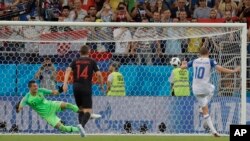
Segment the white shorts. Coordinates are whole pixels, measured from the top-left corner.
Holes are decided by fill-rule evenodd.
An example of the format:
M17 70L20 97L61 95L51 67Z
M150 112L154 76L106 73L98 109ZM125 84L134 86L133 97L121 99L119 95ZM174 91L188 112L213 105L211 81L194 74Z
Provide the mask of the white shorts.
M204 94L198 94L200 95L195 95L196 98L198 102L198 104L200 107L204 107L208 105L209 101L210 102L213 95L211 94L206 94L208 95Z
M195 90L194 92L194 95L196 98L198 102L198 104L200 107L204 107L208 105L208 104L211 100L211 99L214 94L215 86L211 84L206 84L205 87L200 87L203 89L198 89L195 94Z
M216 87L212 84L208 83L201 83L199 84L193 84L192 87L193 93L196 95L212 94L213 95L215 88Z

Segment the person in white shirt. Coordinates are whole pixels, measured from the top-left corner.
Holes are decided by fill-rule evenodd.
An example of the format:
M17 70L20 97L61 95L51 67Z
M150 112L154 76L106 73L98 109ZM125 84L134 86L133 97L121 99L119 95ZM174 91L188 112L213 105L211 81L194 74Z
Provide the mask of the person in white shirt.
M165 23L172 22L173 22L173 19L171 17L171 12L168 8L168 10L166 10L162 13L161 14L161 22Z
M82 22L85 16L88 15L86 10L82 9L82 4L81 0L74 0L74 7L75 9L70 12L70 16L73 20L74 18L74 21L78 22Z
M62 10L62 14L59 18L58 21L68 22L72 22L73 20L71 16L70 18L70 7L68 6L63 6Z
M199 0L199 7L195 8L193 15L193 18L199 19L200 18L209 18L209 15L211 8L208 7L206 1L207 0Z
M132 54L131 49L132 51L132 42L129 42L132 40L132 36L130 30L128 28L124 27L120 27L115 29L114 28L113 35L115 42L115 53L116 55L114 56L115 60L122 63L123 64L129 63L133 63L133 59L129 58L128 57Z
M136 42L133 45L132 51L133 50L135 50L137 54L138 62L139 65L152 65L153 63L152 61L154 49L157 56L155 56L155 58L159 56L162 52L160 42L161 41L157 40L159 36L158 35L157 29L154 27L139 27L135 32L133 38ZM144 18L143 17L142 22L148 22L148 19Z
M113 35L115 42L116 40L115 46L116 44L115 49L115 53L123 54L127 54L128 53L131 46L131 43L127 41L133 40L132 39L132 36L130 30L128 28L124 27L119 27L121 28L117 28L113 31ZM118 41L120 42L117 42Z

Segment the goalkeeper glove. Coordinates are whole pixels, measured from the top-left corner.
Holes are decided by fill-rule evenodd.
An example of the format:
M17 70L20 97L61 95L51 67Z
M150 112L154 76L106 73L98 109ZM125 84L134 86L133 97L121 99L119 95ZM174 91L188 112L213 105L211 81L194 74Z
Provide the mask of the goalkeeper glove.
M58 92L61 93L63 92L63 85L59 86L58 87Z
M16 110L16 113L19 113L19 106L21 102L21 99L15 106Z

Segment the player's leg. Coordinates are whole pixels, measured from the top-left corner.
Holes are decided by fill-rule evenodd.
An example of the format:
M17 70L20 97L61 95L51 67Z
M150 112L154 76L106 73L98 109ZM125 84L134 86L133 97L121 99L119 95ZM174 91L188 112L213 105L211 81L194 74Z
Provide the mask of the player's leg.
M217 138L218 134L216 130L213 125L211 118L209 114L208 104L210 100L209 98L211 98L210 96L206 95L196 95L196 97L200 107L202 107L202 112L204 121L205 121L210 129L213 135L215 135Z
M56 125L55 128L59 129L61 132L74 133L75 132L79 133L80 131L80 135L83 137L85 137L85 131L82 127L81 125L77 127L73 126L66 126L59 121Z
M77 84L74 84L73 87L73 91L76 105L77 105L79 109L78 116L78 120L81 125L83 117L84 114L82 110L82 105L81 107L82 103L81 99L83 99L82 96L81 90Z
M86 94L83 98L82 100L81 109L80 109L83 113L82 119L82 123L81 123L84 128L86 124L87 123L91 116L92 110L92 98L91 94Z
M210 94L206 96L206 102L209 103L210 102L213 95L211 94ZM203 111L202 106L199 106L199 114L200 112L203 116Z
M69 109L75 112L78 112L78 114L81 113L81 112L78 107L79 106L74 105L70 103L67 103L59 101L53 101L54 108L55 107L57 107L55 111L56 112L60 112L60 111L65 109ZM81 123L80 120L79 123Z
M60 130L62 132L72 133L73 132L79 132L80 130L78 127L70 126L63 125L61 122L58 122L55 127L56 128Z
M51 115L48 115L48 116L44 118L48 123L49 124L53 127L54 127L60 130L61 132L65 132L69 133L74 132L80 132L82 137L86 136L85 135L85 132L83 128L82 129L81 125L77 127L73 126L66 126L61 123L61 119L60 118L56 116L56 113L61 111L62 109L62 107L60 106L65 105L66 107L66 104L62 104L65 102L56 101L53 101L51 105Z
M78 132L80 131L78 127L70 126L66 126L62 124L60 118L55 115L55 113L51 115L44 118L48 123L50 125L55 128L59 129L61 132L65 132L69 133L74 132Z
M82 90L82 86L79 84L73 84L73 92L75 100L75 102L79 109L78 116L78 120L80 124L82 124L84 115L84 113L82 105L83 101L82 103L82 99L84 99L83 94L84 96L84 91Z
M80 113L79 109L76 105L69 103L62 102L61 104L61 108L62 110L67 109L72 110L74 112L82 114L85 113L83 112ZM101 118L101 116L102 115L98 114L91 113L90 119L94 119ZM84 115L80 115L82 116Z
M76 103L79 108L79 113L78 117L79 123L82 125L83 129L86 123L87 123L90 118L92 111L92 94L91 90L86 90L81 88L84 87L80 84L74 84L73 87L73 91Z
M205 94L206 92L210 95L206 95L206 99L207 105L211 100L211 99L213 96L215 88L215 86L211 84L207 84L205 88L204 89ZM203 111L203 110L201 106L199 106L199 111L202 115Z
M209 94L204 98L206 98L205 101L206 106L205 107L205 111L203 106L203 115L204 117L208 117L205 121L209 127L211 131L215 137L219 137L218 133L214 127L210 116L209 117L209 113L208 102L209 104L214 94L215 86L211 84L210 84L208 88L209 88Z
M60 106L62 110L67 109L71 110L76 113L79 112L79 108L75 105L70 103L62 102L61 102Z
M204 107L202 107L203 113L203 117L205 121L210 129L212 133L215 137L219 137L218 133L213 125L211 118L209 114L208 106L207 105Z
M97 114L91 114L92 112L92 95L91 90L89 91L83 90L81 85L79 84L74 84L73 86L73 90L76 103L79 108L79 112L78 119L80 124L84 127L86 123L87 123L91 116L92 119L100 118L101 116Z

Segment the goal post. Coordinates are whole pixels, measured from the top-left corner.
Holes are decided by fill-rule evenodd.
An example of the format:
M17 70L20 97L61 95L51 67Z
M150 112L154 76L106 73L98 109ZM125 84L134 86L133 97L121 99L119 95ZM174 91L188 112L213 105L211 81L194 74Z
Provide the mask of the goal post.
M29 108L25 108L21 113L15 115L14 106L28 91L27 84L28 80L35 79L41 87L52 89L62 84L65 70L72 60L79 57L79 50L81 46L87 44L91 47L90 57L96 60L106 83L109 72L109 65L114 61L121 63L119 71L123 74L127 96L121 97L111 97L99 90L95 75L93 79L93 112L103 115L101 119L90 121L86 126L87 133L94 134L117 134L130 132L134 133L199 134L207 133L203 128L202 119L199 115L198 106L192 92L187 96L171 96L171 86L169 79L173 68L170 64L171 57L178 57L182 60L191 60L198 57L197 49L204 45L210 52L210 57L215 59L220 65L232 69L240 65L241 69L240 74L227 75L221 74L213 70L211 81L215 86L215 93L209 106L212 119L219 133L229 134L229 124L246 124L246 103L247 99L246 92L247 30L246 24L240 23L129 23L56 22L46 22L32 21L28 22L0 21L0 28L0 126L0 134L11 130L14 125L18 126L19 133L60 133L51 127ZM66 125L77 125L77 115L70 111L60 112L59 116ZM66 95L54 96L48 96L49 100L63 101L75 103L72 91L72 80L71 78L69 90ZM46 71L46 58L51 58L53 69ZM193 71L189 68L189 84L191 89Z
M242 87L241 94L242 97L241 102L242 106L241 111L241 124L246 124L246 116L247 118L246 112L247 114L246 107L246 98L247 90L246 92L247 86L246 87L247 82L246 84L247 80L246 82L247 76L247 70L246 72L247 64L246 66L247 62L247 29L246 24L243 25L242 36L242 40L241 42L243 51L242 49L241 54L241 63L242 67L241 72L241 79L242 79L241 83Z

